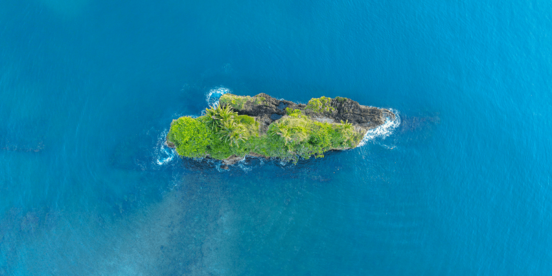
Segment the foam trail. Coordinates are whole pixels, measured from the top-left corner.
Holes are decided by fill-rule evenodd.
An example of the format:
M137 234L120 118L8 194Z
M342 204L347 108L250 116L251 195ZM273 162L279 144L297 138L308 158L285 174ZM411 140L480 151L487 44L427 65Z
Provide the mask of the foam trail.
M390 135L393 131L395 129L399 126L401 122L399 112L393 109L389 109L396 115L394 119L389 118L391 117L386 117L386 122L382 125L368 131L367 132L359 144L358 148L366 145L366 143L375 139L380 138L384 139Z
M173 160L174 156L175 156L173 151L170 149L166 149L169 148L165 145L164 144L160 150L162 153L160 154L167 156L163 158L158 158L156 161L158 165L163 165Z
M156 161L157 165L161 166L166 164L173 160L176 154L175 150L168 147L165 142L166 137L168 133L168 130L164 130L159 136L158 138L156 151L155 155L156 157Z
M223 87L219 87L217 88L211 89L206 96L206 100L209 106L212 107L217 107L219 102L220 97L225 94L231 92L228 88Z

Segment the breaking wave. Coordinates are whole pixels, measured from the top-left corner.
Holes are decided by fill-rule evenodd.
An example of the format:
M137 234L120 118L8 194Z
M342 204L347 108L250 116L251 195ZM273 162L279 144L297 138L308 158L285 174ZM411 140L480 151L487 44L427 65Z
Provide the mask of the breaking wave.
M223 87L220 87L212 89L207 93L206 98L206 100L210 108L211 107L217 107L219 102L220 97L225 94L232 92L227 88Z
M386 122L382 125L368 131L367 132L357 147L361 147L365 145L370 141L372 141L377 138L381 138L384 139L393 133L394 129L395 129L400 125L401 121L400 116L398 111L393 109L389 109L395 114L395 118L386 117Z
M160 166L164 165L168 163L173 160L176 155L176 151L173 149L168 147L165 141L168 133L168 130L164 130L158 137L155 151L155 163Z

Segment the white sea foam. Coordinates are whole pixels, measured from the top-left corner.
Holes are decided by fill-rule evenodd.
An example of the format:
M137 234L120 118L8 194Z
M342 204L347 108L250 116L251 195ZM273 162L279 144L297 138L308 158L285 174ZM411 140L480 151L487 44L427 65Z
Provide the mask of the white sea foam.
M223 87L220 87L212 89L207 93L206 98L206 100L209 106L212 107L217 107L219 102L220 97L225 94L231 92L228 88Z
M176 155L176 151L173 149L168 147L165 141L168 133L168 130L164 130L158 137L158 138L155 151L155 161L157 165L161 166L166 164L173 160L173 159Z
M389 118L391 117L386 117L386 122L382 125L368 131L360 142L358 147L361 147L365 145L370 141L372 141L378 138L384 139L393 133L394 130L399 126L401 122L399 112L393 109L389 109L396 115L394 119Z
M241 160L237 163L237 166L245 172L248 172L253 170L254 166L251 165L246 162L246 158L245 158Z

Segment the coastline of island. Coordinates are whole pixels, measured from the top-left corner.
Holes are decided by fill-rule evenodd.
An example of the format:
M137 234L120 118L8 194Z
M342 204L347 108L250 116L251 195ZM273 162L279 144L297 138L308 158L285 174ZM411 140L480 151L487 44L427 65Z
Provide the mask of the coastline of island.
M240 96L228 93L221 96L218 105L206 109L205 115L195 118L184 116L172 121L166 140L168 146L175 149L179 156L191 158L209 158L220 160L227 166L238 162L247 156L263 158L278 158L284 161L297 162L299 158L324 157L324 153L333 150L345 150L357 147L368 130L381 126L389 119L394 119L395 115L391 110L361 105L357 102L343 97L330 98L326 97L313 98L306 104L299 104L289 101L276 99L264 93L253 96Z

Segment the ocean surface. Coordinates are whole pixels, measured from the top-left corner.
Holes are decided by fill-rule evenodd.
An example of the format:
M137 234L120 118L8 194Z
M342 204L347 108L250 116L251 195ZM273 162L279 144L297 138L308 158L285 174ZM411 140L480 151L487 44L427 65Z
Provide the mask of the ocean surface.
M387 1L380 0L222 1L1 0L0 5L0 276L47 275L534 275L550 275L552 268L552 205L551 166L552 142L552 2L541 0L496 1L488 0L445 1L423 0ZM305 103L312 97L349 97L364 105L396 109L400 119L370 133L362 147L343 152L328 153L323 159L302 160L297 164L283 164L275 160L247 159L224 172L217 163L179 158L162 143L172 120L183 115L197 116L224 91L246 96L264 92L278 98Z

